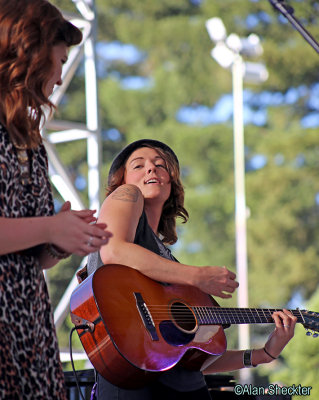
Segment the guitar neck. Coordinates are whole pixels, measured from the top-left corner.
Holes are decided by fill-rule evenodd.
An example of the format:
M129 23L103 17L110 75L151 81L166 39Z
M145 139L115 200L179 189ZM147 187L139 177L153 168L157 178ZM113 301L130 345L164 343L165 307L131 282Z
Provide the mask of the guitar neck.
M267 309L245 308L230 308L208 307L192 307L195 314L200 325L204 325L219 324L223 325L232 324L261 324L274 323L272 318L272 314L276 311L282 311L282 309ZM289 310L293 315L297 317L297 323L303 323L304 321L302 314L299 310Z

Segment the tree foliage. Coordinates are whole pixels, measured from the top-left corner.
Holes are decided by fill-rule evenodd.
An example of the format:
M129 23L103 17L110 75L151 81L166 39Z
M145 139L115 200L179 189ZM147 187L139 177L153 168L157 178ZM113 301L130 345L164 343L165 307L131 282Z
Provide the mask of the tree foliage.
M279 382L286 386L299 385L311 387L310 396L306 396L311 400L317 399L319 395L319 388L317 384L319 377L319 356L319 341L315 338L306 336L304 329L297 329L294 339L282 353L284 360L280 367L271 373L270 378L273 382ZM318 310L319 306L319 297L317 292L310 300L307 305L310 310Z

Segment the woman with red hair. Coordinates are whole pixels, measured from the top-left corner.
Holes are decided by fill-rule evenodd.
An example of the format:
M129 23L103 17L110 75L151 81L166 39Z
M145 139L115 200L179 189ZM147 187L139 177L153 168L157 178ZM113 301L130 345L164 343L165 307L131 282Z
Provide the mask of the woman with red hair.
M60 213L54 215L53 198L47 171L47 157L40 131L44 116L43 107L54 108L49 98L55 85L60 85L62 68L68 57L68 48L81 42L82 32L64 18L57 8L45 0L0 0L0 399L5 400L23 399L42 400L65 400L66 396L53 319L48 293L42 270L54 266L60 259L75 253L83 256L95 251L108 242L109 235L104 224L91 224L95 219L93 210L72 211L68 201L63 205Z

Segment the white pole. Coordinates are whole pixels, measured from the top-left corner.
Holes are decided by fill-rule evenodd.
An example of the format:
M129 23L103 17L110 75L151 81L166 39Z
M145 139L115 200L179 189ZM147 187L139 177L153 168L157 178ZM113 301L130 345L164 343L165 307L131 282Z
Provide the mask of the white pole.
M243 62L240 55L236 55L235 59L232 66L233 92L233 126L234 146L235 202L235 219L236 241L236 260L237 278L239 282L238 295L237 303L239 308L248 308L248 285L247 262L246 220L245 180L244 134L243 105ZM248 349L250 346L250 333L248 324L239 325L239 349ZM251 375L249 369L243 369L239 371L241 383L249 383L251 379Z
M90 131L95 133L87 139L88 182L88 188L89 204L91 209L99 210L100 202L99 197L101 161L101 133L98 106L98 88L96 72L95 46L96 24L96 17L91 21L92 27L91 33L84 45L85 59L85 80L86 102L86 108L87 126ZM85 0L84 2L89 6L93 12L93 17L95 17L95 4L94 0Z

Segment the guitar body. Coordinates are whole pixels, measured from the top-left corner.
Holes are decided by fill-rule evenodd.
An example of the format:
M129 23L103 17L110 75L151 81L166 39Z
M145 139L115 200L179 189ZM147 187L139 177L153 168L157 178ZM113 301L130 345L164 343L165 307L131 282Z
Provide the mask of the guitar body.
M103 377L115 385L125 388L138 388L161 372L170 369L179 362L189 369L201 369L206 362L211 362L226 351L226 339L222 325L199 325L191 306L219 307L212 297L193 287L182 285L167 285L156 282L131 268L118 265L104 265L81 283L72 294L70 304L72 320L75 326L89 321L92 331L78 329L78 333L83 346L92 364Z

